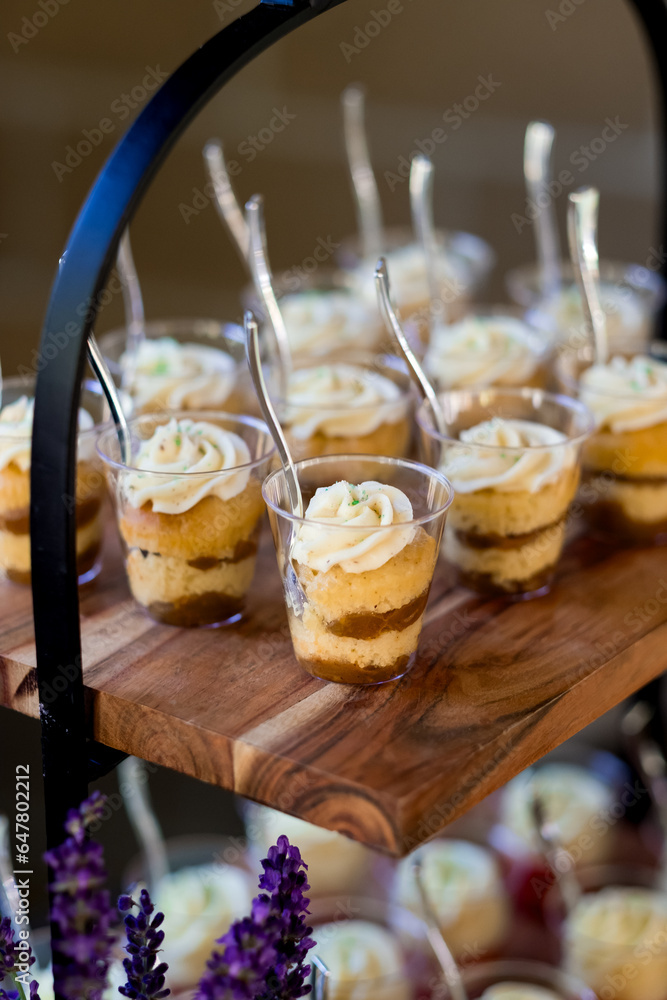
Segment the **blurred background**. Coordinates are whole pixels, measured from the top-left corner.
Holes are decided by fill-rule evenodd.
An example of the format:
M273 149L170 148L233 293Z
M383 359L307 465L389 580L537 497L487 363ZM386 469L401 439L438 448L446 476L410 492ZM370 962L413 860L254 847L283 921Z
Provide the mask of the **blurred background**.
M523 134L528 120L545 117L558 128L554 168L569 171L574 180L557 201L563 237L567 190L591 182L601 188L600 250L607 257L646 263L658 241L655 89L639 25L623 0L476 0L472 3L419 0L352 0L279 43L241 72L205 110L177 144L141 206L132 227L133 245L149 317L196 315L236 320L246 276L206 194L201 149L208 138L218 135L239 167L235 183L241 201L258 191L264 192L271 259L276 270L299 265L322 240L337 243L354 230L355 218L342 141L339 93L350 82L363 81L368 91L368 128L387 223L409 222L408 191L398 169L419 148L435 157L437 223L479 234L495 247L499 262L484 294L489 301L504 299L503 272L534 255L532 228L527 222L522 175ZM32 360L56 264L79 207L109 153L149 96L148 87L171 71L210 35L254 4L232 0L114 0L44 0L50 15L34 0L2 0L0 50L0 356L6 375ZM236 832L240 827L230 795L160 769L151 782L167 835L209 830ZM0 709L0 806L9 792L16 763L26 761L40 774L38 724ZM131 834L121 811L110 822L107 849L115 881L126 863ZM99 316L98 333L117 325L122 319L120 295L115 295ZM489 95L471 112L457 110L479 87L482 78ZM32 818L36 839L43 831L38 800ZM440 127L447 137L431 150L427 140ZM614 124L614 141L600 140L609 120ZM286 127L272 130L278 112ZM365 26L385 20L379 33ZM113 775L103 785L115 789Z
M141 206L132 227L133 245L149 316L198 315L230 319L240 317L239 291L246 281L236 254L203 190L206 183L201 151L208 137L222 137L228 157L237 161L236 191L243 202L256 191L264 192L271 258L275 269L290 268L311 255L319 239L338 242L354 230L355 217L343 147L339 95L348 82L363 81L368 91L368 128L387 223L409 222L408 192L398 168L441 127L447 137L435 146L437 223L484 236L498 251L498 264L484 295L498 302L504 296L503 272L534 255L532 226L526 223L522 168L523 133L530 118L547 118L558 128L555 171L569 170L573 180L557 202L563 228L567 191L590 182L601 188L600 250L607 257L646 263L657 241L655 107L652 71L631 5L621 0L477 0L469 4L427 0L351 0L283 40L247 67L214 99L177 144ZM46 15L35 0L2 0L0 147L0 358L6 374L29 361L36 346L56 263L81 203L109 153L149 96L147 85L176 68L199 44L254 4L241 0L143 0L139 5L131 0L43 0L53 15ZM98 333L122 321L120 295L115 294L98 319ZM601 136L610 118L618 135L608 144ZM488 97L474 101L481 78L488 82ZM280 132L271 130L277 109L287 122Z

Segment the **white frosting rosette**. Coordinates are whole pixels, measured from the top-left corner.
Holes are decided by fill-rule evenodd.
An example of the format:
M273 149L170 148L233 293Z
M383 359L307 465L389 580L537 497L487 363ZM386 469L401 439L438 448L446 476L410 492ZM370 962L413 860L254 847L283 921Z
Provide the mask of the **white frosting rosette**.
M286 295L281 298L280 305L291 349L294 355L306 354L312 357L323 356L345 348L374 349L382 336L383 328L378 310L350 290L342 289L332 289L324 291L312 290Z
M459 442L445 448L441 468L458 493L471 493L487 489L503 492L537 492L549 483L556 481L564 471L577 463L576 447L567 445L568 437L554 428L531 421L494 418L460 432Z
M442 390L470 386L518 386L524 384L533 377L545 352L545 345L538 340L534 331L518 318L500 315L494 316L470 316L453 325L436 327L431 333L430 343L424 359L425 369Z
M398 873L397 893L398 903L422 917L423 909L420 894L414 871L415 857L421 861L421 881L448 945L455 957L465 959L491 950L500 944L506 933L510 915L510 908L497 861L489 850L468 841L442 839L430 842L400 863Z
M222 500L228 500L239 494L246 488L250 474L247 465L252 461L248 447L240 436L206 421L194 421L184 417L171 419L165 424L157 426L151 437L142 442L134 459L134 467L125 477L121 487L130 505L138 509L150 501L154 512L172 514L182 513L193 507L206 496L215 496Z
M282 416L283 421L295 438L307 440L319 431L329 437L355 437L370 434L384 423L396 423L405 417L407 406L405 394L395 382L381 373L352 364L338 363L296 370L290 375L286 402Z
M414 534L412 506L407 496L397 488L370 481L355 485L341 481L329 487L318 487L305 512L305 522L298 527L291 557L297 562L319 572L325 572L338 564L345 573L360 573L379 568L401 551L412 539Z
M540 853L541 845L535 827L533 812L533 798L538 795L543 807L545 820L557 828L560 841L565 849L575 852L580 856L585 853L587 863L606 854L604 841L609 825L596 823L596 819L604 815L614 803L614 795L611 787L583 767L565 763L549 763L537 768L530 768L513 778L503 789L500 810L500 820L527 852Z
M643 347L648 331L648 317L646 308L640 296L633 292L629 287L602 281L600 291L602 308L606 317L607 335L613 349L620 350L634 344L637 349ZM576 285L566 286L558 295L541 303L539 308L552 320L561 339L566 344L569 340L574 348L579 347L586 334L588 322L584 314L580 293Z
M408 1000L412 995L413 989L404 972L400 943L391 933L379 925L363 920L343 920L315 926L313 933L316 945L312 952L322 960L329 970L328 993L330 1000Z
M193 343L182 343L171 337L143 338L136 352L127 351L121 356L120 365L124 384L138 411L156 401L168 409L203 409L222 406L230 395L235 383L237 366L232 357L219 348Z
M393 299L398 307L406 312L426 306L430 301L430 288L425 256L423 248L420 243L412 243L389 251L385 255ZM444 302L454 301L466 292L469 279L467 272L463 266L458 266L444 247L439 247L436 257L436 275ZM369 303L377 303L377 293L374 276L377 260L366 260L360 265L359 273L363 291Z
M647 888L609 886L596 892L583 894L565 923L565 954L567 966L600 996L612 995L620 1000L663 1000L667 993L667 895Z
M638 355L628 359L616 355L606 364L594 364L583 372L580 381L580 399L593 413L597 427L607 427L614 432L633 431L655 426L667 421L667 364L645 355Z
M3 407L0 413L0 470L13 463L23 472L27 472L31 466L31 449L34 412L34 398L22 396L14 402ZM94 428L93 418L86 410L80 409L78 415L78 427L81 434ZM94 454L94 442L91 436L89 449L82 448L82 439L79 437L78 458L81 460Z

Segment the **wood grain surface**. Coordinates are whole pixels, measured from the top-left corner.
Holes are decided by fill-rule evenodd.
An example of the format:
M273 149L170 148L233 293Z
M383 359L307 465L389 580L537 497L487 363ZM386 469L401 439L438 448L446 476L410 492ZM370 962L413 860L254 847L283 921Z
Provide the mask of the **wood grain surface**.
M436 572L416 667L401 681L369 689L322 683L304 673L293 658L272 542L266 529L246 622L227 630L181 630L154 624L130 598L115 538L108 538L102 576L82 593L81 614L88 734L101 742L344 833L391 854L403 855L514 775L667 668L667 563L665 550L614 551L580 538L569 546L551 595L527 603L486 600L451 586L444 563ZM0 584L0 704L33 716L38 714L30 591L9 582Z

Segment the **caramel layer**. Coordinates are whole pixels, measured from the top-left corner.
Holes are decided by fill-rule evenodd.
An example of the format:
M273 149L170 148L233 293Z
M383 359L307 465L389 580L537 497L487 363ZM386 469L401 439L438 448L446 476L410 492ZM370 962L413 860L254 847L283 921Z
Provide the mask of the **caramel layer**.
M94 566L99 556L102 544L96 543L77 556L77 576L80 577L89 572ZM6 577L16 583L28 586L31 586L31 572L15 570L9 567L4 569Z
M643 521L639 522L629 518L620 504L607 500L598 501L586 508L586 518L591 528L618 543L632 545L646 545L659 544L667 542L667 519L648 523Z
M337 636L369 640L377 638L384 633L402 631L416 622L424 612L430 589L426 588L422 593L406 604L383 613L363 612L349 614L327 624L328 631Z
M455 533L457 538L463 543L472 548L479 549L496 548L505 550L518 549L535 540L544 532L560 525L565 519L565 514L558 520L527 533L516 535L482 534L456 529Z
M543 569L529 577L521 580L505 580L501 585L496 582L491 575L482 573L458 569L458 581L463 586L489 596L493 596L529 594L541 590L549 585L552 579L555 568L555 564Z
M259 530L259 526L248 539L239 541L236 545L232 556L222 559L218 559L214 557L201 557L190 560L187 560L187 564L194 568L204 571L214 568L222 563L234 564L242 561L256 554L258 546Z
M378 668L369 667L359 668L353 663L343 661L309 660L298 658L300 665L310 674L321 679L339 683L372 685L397 679L405 673L410 665L412 657L404 654L391 664Z
M162 623L183 628L194 628L218 624L242 613L244 606L244 598L231 597L223 593L209 591L194 598L188 598L172 603L157 601L150 604L147 609L152 618Z
M29 534L30 529L29 518L29 507L14 511L5 511L0 517L0 530L5 530L16 535ZM76 503L76 519L77 527L82 528L92 521L99 513L102 503L102 496L98 494Z

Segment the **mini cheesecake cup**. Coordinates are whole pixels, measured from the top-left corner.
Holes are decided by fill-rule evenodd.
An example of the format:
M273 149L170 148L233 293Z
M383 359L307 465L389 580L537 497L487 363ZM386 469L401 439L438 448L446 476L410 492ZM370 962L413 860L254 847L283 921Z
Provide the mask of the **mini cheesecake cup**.
M363 406L346 405L342 406L327 405L324 401L305 404L296 404L274 395L275 405L293 458L297 461L305 459L344 454L367 455L381 455L392 458L408 458L412 441L412 417L414 409L414 395L411 381L401 361L385 354L374 358L366 353L359 354L349 353L342 359L337 359L334 364L349 364L359 368L372 388L373 380L388 379L399 389L399 396L394 400ZM296 362L294 368L296 372L312 371L315 376L327 363L315 364L311 362ZM321 421L313 432L305 435L299 425L311 417ZM345 426L345 434L340 429L329 432L326 422ZM372 430L364 430L364 422L373 424ZM343 470L337 479L346 478Z
M95 449L95 442L107 419L104 397L98 382L90 380L83 383L79 408L86 410L92 418L94 426L79 432L77 438L76 497L62 498L69 508L74 507L76 518L76 552L78 583L82 585L94 579L100 572L104 522L104 503L106 492L104 470ZM30 467L24 470L14 461L0 467L0 571L13 582L31 585L31 566L29 512L30 500ZM13 404L24 395L34 399L36 377L21 377L2 380L2 407ZM18 438L4 434L0 423L0 452L16 443ZM26 433L27 448L31 448L31 430Z
M422 455L426 462L446 472L449 452L479 457L480 467L491 455L516 462L525 457L563 459L560 472L536 491L531 491L529 481L526 488L509 491L489 487L468 492L452 481L456 494L445 532L444 554L456 569L460 584L482 593L492 595L510 595L520 598L538 596L548 591L564 544L568 508L576 493L579 482L581 449L592 428L592 416L581 404L567 397L532 389L488 389L449 391L438 396L445 418L445 435L435 429L430 411L423 403L417 414ZM566 435L563 443L517 447L461 442L458 435L464 430L497 418L528 421L552 428Z
M322 680L363 685L386 682L403 676L414 663L424 614L448 508L454 495L451 486L442 474L414 462L375 456L340 455L298 462L296 467L304 498L304 508L323 482L332 485L342 479L355 484L372 481L399 489L407 495L413 507L413 521L364 529L302 518L292 515L284 470L270 474L263 487L284 587L290 628L296 658L306 671ZM392 542L403 535L407 542L378 568L347 573L338 562L323 573L298 562L293 556L294 543L303 527L318 527L336 549L348 547L362 535Z
M590 532L603 541L622 546L644 546L667 544L667 419L642 428L615 431L606 423L596 427L582 450L582 481L579 497ZM558 361L557 372L560 385L570 394L585 401L595 414L596 400L606 407L616 404L620 413L624 406L643 401L636 393L618 393L582 386L582 375L593 362L589 348L579 352L561 356ZM645 353L663 363L667 362L667 348L664 343L655 342L647 346ZM613 352L629 358L635 352Z
M502 961L484 962L466 967L462 971L462 979L468 1000L480 1000L488 995L493 996L493 990L503 984L516 984L521 991L535 989L541 1000L546 990L560 1000L597 1000L596 996L582 981L566 971L544 963L518 959L507 959ZM438 993L440 1000L455 1000L449 988L443 983Z
M142 442L151 438L156 428L174 418L209 423L242 437L250 452L251 462L218 472L194 473L184 471L177 476L191 487L223 486L232 476L247 480L238 493L224 500L210 491L190 507L178 513L154 512L151 499L138 509L129 502L127 489L128 477L145 475L165 484L177 478L173 472L155 472L122 463L116 429L107 430L99 439L98 450L107 467L108 478L116 510L130 589L135 599L157 622L182 627L209 627L231 624L241 620L247 594L253 578L264 506L260 486L268 472L274 455L274 446L266 426L256 418L203 411L179 411L138 417L129 422L133 455L137 454Z
M253 398L245 363L245 342L242 328L234 324L203 318L173 318L145 322L144 339L151 341L168 338L180 344L213 349L226 355L234 362L228 374L220 372L216 384L216 372L205 371L202 375L172 376L156 373L133 372L131 364L123 364L122 360L128 349L128 327L118 328L100 336L99 345L108 367L118 386L122 387L131 401L134 415L165 412L171 410L214 410L227 413L242 413L247 411Z

